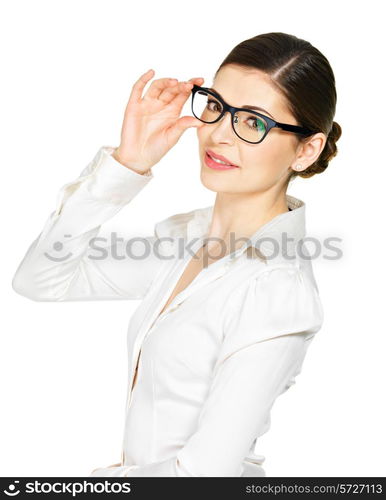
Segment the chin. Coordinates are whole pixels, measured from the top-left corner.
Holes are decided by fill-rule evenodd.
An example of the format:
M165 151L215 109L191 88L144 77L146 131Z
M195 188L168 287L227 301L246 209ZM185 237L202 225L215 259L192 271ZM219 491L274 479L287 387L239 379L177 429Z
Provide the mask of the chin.
M216 192L227 192L229 193L234 192L235 183L228 179L220 178L217 172L208 172L208 167L201 167L200 180L203 186L209 190Z

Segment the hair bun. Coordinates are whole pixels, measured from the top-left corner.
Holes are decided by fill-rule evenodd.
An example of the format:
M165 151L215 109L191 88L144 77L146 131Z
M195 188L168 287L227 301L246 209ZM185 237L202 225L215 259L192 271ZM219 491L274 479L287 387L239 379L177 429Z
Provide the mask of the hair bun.
M342 134L342 130L340 126L337 122L333 121L331 129L328 135L328 139L333 141L334 142L338 141Z

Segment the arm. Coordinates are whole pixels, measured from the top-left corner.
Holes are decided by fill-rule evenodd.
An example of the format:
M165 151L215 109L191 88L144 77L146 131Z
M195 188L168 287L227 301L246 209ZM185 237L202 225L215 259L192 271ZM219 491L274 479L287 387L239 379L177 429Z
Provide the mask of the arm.
M146 238L147 247L141 246L137 254L134 244L130 251L140 256L144 248L150 248L145 259L128 257L125 240L117 238L106 245L95 240L91 256L86 255L92 239L98 235L101 225L111 218L137 195L154 178L150 170L148 175L138 173L122 165L111 154L114 148L105 146L101 148L90 163L73 182L65 184L59 191L56 210L50 214L41 232L28 249L13 278L12 287L18 293L35 301L56 301L114 299L133 299L142 298L153 281L165 260L158 257L153 247L157 239L156 235Z
M101 259L90 259L85 254L91 240L98 234L101 224L112 217L140 191L153 177L151 169L178 141L187 128L202 126L202 122L190 116L180 117L183 106L190 95L190 91L194 84L202 84L203 78L192 78L190 82L179 82L175 79L163 78L153 81L142 97L145 85L155 74L151 69L138 78L133 87L125 110L118 155L115 159L111 155L113 147L102 147L94 159L84 170L78 179L62 187L59 193L57 208L49 216L41 233L29 247L13 278L12 285L16 292L33 300L48 301L143 298L161 270L166 259L160 257L157 244L157 255L152 251L147 259L122 259L110 258L111 252ZM156 238L147 238L152 248L157 243ZM133 170L118 162L118 157ZM119 242L120 251L126 246ZM113 243L110 250L116 250Z
M142 466L115 466L97 469L90 476L119 476L130 477L153 476L195 477L204 476L242 476L242 460L247 456L254 439L261 434L273 404L278 395L285 391L291 384L309 343L305 339L304 335L299 334L279 337L250 346L234 354L222 363L213 380L206 402L202 409L196 431L176 456L164 461Z
M142 466L115 466L93 470L91 476L102 476L117 475L126 477L155 476L195 477L200 476L241 476L243 471L242 462L249 452L254 440L268 430L270 411L277 397L295 383L295 377L299 374L307 350L316 331L320 328L322 316L319 302L315 290L309 289L310 281L299 271L276 268L250 280L249 285L238 290L231 296L230 304L235 305L227 320L225 336L214 371L213 380L199 417L196 430L175 456L167 460Z

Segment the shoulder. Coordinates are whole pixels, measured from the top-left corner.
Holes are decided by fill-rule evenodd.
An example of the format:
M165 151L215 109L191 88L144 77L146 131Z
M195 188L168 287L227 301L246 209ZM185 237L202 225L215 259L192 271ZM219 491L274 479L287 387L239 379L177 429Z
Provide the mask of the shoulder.
M321 328L323 321L323 309L317 288L312 277L307 270L296 264L285 264L281 265L274 265L256 271L241 284L228 296L227 303L224 307L225 314L223 326L223 343L219 357L223 358L244 347L280 336L295 334L302 334L306 340L314 335Z

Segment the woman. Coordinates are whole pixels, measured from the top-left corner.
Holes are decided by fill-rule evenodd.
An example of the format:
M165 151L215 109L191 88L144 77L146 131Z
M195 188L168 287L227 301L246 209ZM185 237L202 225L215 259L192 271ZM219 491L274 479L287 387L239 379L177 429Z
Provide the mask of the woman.
M325 57L308 42L284 33L268 33L243 41L230 52L217 71L211 88L203 87L204 78L192 78L188 83L166 78L153 81L142 98L142 92L155 73L151 70L140 77L133 87L125 113L119 147L103 146L77 179L61 187L56 208L17 269L12 283L16 292L37 301L120 299L143 299L130 321L128 333L129 381L121 463L94 469L90 476L264 476L263 456L254 453L257 439L270 428L270 410L277 397L295 383L308 347L323 321L323 311L309 256L301 244L305 234L305 202L285 193L291 179L322 173L336 154L341 128L335 121L336 93L333 71ZM153 178L153 168L189 127L197 127L202 185L216 193L214 205L171 216L155 224L154 234L143 240L147 251L130 258L122 258L128 242L117 239L94 258L85 255L91 239L97 235L102 224L129 203ZM179 117L186 101L191 95L193 116Z

